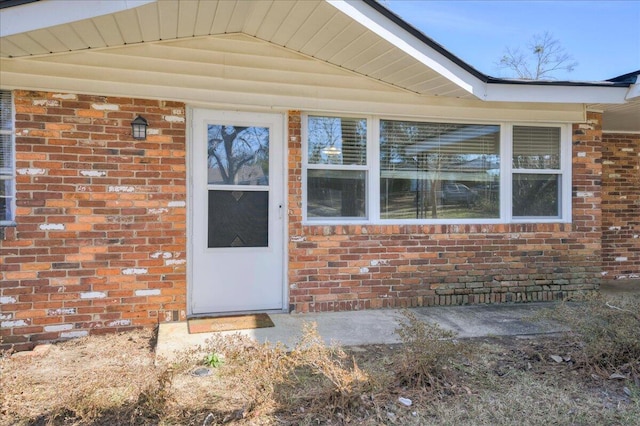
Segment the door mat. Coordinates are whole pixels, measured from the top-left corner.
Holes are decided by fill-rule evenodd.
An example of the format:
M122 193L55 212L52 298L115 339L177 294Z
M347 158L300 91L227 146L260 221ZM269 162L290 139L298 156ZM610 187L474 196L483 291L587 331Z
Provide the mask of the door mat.
M196 318L188 320L188 329L190 334L215 332L259 328L274 327L275 325L267 314L260 314L242 315L207 318Z

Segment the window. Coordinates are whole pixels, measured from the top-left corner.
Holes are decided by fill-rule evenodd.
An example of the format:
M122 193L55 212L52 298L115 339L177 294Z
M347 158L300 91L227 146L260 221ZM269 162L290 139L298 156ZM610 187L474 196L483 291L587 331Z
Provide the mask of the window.
M499 218L500 156L500 125L426 123L380 120L380 211L382 219Z
M307 115L304 120L303 197L305 220L310 223L331 223L335 221L377 223L492 223L569 221L571 212L571 147L569 125L517 125L513 124L424 122L377 118L353 118Z
M334 218L362 219L367 217L367 181L368 177L367 154L367 120L363 118L331 117L324 116L306 116L306 216L308 220Z
M0 225L8 225L13 223L14 218L15 190L14 151L13 142L12 98L10 91L0 91Z
M538 127L514 126L513 131L512 200L513 200L512 213L513 217L561 217L561 182L560 127Z

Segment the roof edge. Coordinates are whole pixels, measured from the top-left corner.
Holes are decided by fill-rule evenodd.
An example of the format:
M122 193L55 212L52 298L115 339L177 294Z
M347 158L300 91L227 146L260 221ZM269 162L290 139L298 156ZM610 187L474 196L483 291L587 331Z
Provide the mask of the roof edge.
M529 80L513 78L502 78L490 76L485 74L452 53L440 44L422 32L376 0L361 0L366 4L399 26L420 41L436 51L483 82L490 84L507 84L545 86L575 86L598 87L628 87L635 82L634 76L638 77L640 70L604 81L580 81L558 80Z
M376 0L362 0L362 1L416 38L447 58L477 78L484 82L489 82L490 77L475 68L452 53L436 41L429 37L395 13L381 4Z
M0 9L4 9L22 5L39 1L41 0L0 0Z
M624 74L620 76L615 77L608 80L607 81L615 83L626 83L630 85L633 84L637 83L640 77L640 70Z

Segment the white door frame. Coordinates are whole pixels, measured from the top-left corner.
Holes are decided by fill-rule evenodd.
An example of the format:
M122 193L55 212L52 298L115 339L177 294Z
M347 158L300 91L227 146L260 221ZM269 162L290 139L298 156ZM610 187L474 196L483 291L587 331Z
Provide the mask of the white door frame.
M195 275L194 261L194 243L193 234L197 231L194 222L194 158L198 158L195 152L195 141L196 137L193 126L193 119L195 110L211 111L212 113L235 112L231 109L227 110L187 106L186 111L187 118L186 135L186 176L187 180L186 197L186 228L187 236L186 247L187 257L186 280L186 292L187 317L203 316L208 314L194 314L192 300ZM288 147L287 140L286 114L282 112L269 112L275 116L279 116L282 131L281 140L272 142L282 144L280 158L276 162L276 168L282 176L280 188L283 220L282 231L282 251L281 255L282 275L282 308L277 310L259 312L289 313L288 270L288 210L287 201L288 197L287 170ZM227 315L234 312L225 312L221 314ZM256 110L256 114L262 114ZM241 311L247 313L252 311Z

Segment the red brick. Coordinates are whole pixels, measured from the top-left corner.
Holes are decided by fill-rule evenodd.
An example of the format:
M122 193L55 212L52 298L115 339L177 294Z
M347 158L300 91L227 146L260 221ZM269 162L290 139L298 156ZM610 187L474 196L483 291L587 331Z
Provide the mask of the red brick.
M14 91L17 112L16 129L30 129L30 137L16 137L18 168L44 168L44 175L19 175L17 181L18 226L7 231L0 251L10 250L7 264L0 262L1 295L16 298L18 303L4 304L2 310L14 318L29 318L31 326L15 328L14 333L35 339L56 340L60 333L42 333L41 325L73 324L75 331L103 332L95 327L107 325L91 320L95 315L103 321L122 319L121 312L145 311L140 317L132 316L132 327L149 325L156 322L146 311L152 307L156 313L160 310L186 310L185 266L165 267L162 260L150 262L149 252L141 252L130 259L127 267L157 266L158 273L135 277L123 277L118 263L122 263L122 253L134 253L137 246L153 246L155 251L169 251L186 259L185 209L162 216L161 229L143 232L147 224L159 223L157 214L149 214L145 204L155 208L164 206L176 196L186 199L185 127L156 126L165 149L155 142L135 143L130 136L130 121L138 114L159 122L175 108L184 109L184 104L173 102L171 107L160 108L161 101L87 95L78 95L72 100L60 100L59 106L33 107L32 99L52 99L53 93ZM133 290L122 287L131 282L138 288L163 288L163 294L150 305L147 297L129 299L137 303L119 306L121 298L133 295ZM107 186L131 185L141 189L135 194L107 192ZM51 309L78 308L78 315L56 316L40 316ZM121 111L100 111L90 109L93 103L119 104ZM80 292L105 291L109 297L101 299L80 299ZM39 225L48 223L64 224L64 230L40 230ZM29 343L21 337L17 340L3 340L4 345ZM109 222L111 218L131 217L131 222ZM170 165L158 167L165 157L170 157ZM97 176L81 174L85 170L102 174ZM122 326L108 329L115 332ZM159 273L166 274L161 282ZM135 165L133 158L142 160Z

